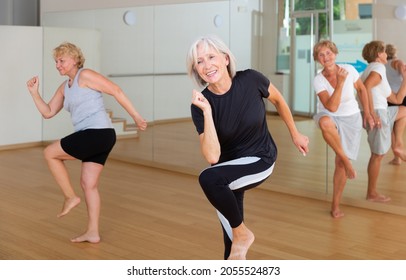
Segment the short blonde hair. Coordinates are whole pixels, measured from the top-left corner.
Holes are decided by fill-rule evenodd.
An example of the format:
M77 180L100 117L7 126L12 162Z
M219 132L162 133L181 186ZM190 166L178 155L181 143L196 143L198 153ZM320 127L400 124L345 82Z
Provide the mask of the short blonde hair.
M63 42L57 47L53 50L53 55L54 59L64 55L67 55L75 60L78 68L83 68L85 60L84 56L80 48L73 44L68 42Z
M334 42L333 42L329 40L322 40L315 44L315 45L313 48L313 57L314 61L318 61L318 55L320 51L321 48L326 47L332 51L333 53L337 55L338 53L338 49Z
M197 47L201 46L206 49L211 47L215 49L218 53L222 53L228 56L229 60L229 63L227 67L228 73L232 79L236 74L236 61L234 56L230 50L224 42L220 39L214 35L206 35L208 36L203 36L197 39L191 46L187 55L186 61L187 73L191 78L199 87L203 87L207 85L207 84L200 76L196 70L197 60Z
M392 59L396 57L397 49L394 45L390 44L387 44L385 50L385 51L387 55L387 59Z
M385 52L385 45L383 41L376 40L368 43L363 47L362 53L362 57L369 63L374 62L378 56L379 53Z

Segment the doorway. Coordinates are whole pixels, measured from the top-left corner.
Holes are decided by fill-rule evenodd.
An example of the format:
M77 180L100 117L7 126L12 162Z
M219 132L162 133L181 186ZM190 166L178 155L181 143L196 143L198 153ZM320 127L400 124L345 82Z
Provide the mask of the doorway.
M331 6L326 2L333 2L331 1L323 1L326 6L319 9L309 10L309 7L296 5L293 0L290 14L291 26L291 56L291 69L290 82L292 106L292 110L295 115L307 116L310 117L315 114L317 101L313 86L313 80L317 71L316 64L313 59L313 46L321 39L327 39L331 37L332 22L330 14Z

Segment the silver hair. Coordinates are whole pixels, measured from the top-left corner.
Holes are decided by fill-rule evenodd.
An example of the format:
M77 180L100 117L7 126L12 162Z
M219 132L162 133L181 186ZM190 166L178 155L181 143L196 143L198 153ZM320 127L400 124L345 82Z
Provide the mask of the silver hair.
M206 49L211 47L215 49L218 53L222 53L228 56L229 60L229 63L227 67L228 72L231 78L235 77L236 71L236 60L234 56L228 47L221 39L214 35L207 35L199 38L192 44L187 55L186 64L187 72L190 77L199 87L203 87L207 85L207 84L200 76L197 71L195 67L197 63L197 47L201 46Z

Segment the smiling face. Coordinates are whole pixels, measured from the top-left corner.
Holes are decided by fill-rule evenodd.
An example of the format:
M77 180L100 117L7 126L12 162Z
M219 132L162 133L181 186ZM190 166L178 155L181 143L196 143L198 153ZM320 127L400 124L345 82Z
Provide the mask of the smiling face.
M336 54L333 52L327 47L322 47L318 53L317 58L318 62L323 66L325 67L328 66L335 64L335 62Z
M210 46L200 44L197 48L197 58L195 64L195 68L197 72L202 79L209 84L215 84L220 82L224 79L231 79L227 69L229 62L228 56L224 53L220 53L214 48Z
M66 75L71 76L75 74L78 68L77 69L77 64L75 60L71 57L65 54L66 55L62 55L55 58L56 68L59 71L60 75Z

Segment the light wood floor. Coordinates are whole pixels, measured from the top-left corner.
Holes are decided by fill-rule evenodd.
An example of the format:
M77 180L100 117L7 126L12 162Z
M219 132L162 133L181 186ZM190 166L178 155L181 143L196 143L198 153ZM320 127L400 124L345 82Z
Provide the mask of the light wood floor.
M5 260L93 259L98 260L179 260L186 259L199 260L222 259L222 239L220 227L215 212L202 193L195 175L175 172L109 159L101 179L100 186L102 198L101 230L102 240L101 244L72 244L69 239L84 231L86 224L86 210L84 202L61 220L55 217L62 205L62 195L49 172L43 159L41 146L0 152L0 259ZM256 239L248 255L248 259L286 259L290 260L313 259L331 260L340 259L406 259L406 216L345 205L346 216L339 220L332 220L328 213L330 205L328 199L316 199L279 192L278 184L288 186L303 178L307 185L319 184L319 178L313 178L300 157L288 160L282 147L278 167L279 172L288 169L285 165L298 163L296 174L275 174L261 186L246 193L246 223L256 235ZM82 195L78 185L80 173L80 162L69 162L67 165L78 193ZM115 149L121 148L119 142Z
M315 198L325 201L331 201L333 189L334 153L326 144L322 137L321 132L312 119L296 117L296 125L301 132L309 137L310 141L309 147L310 151L306 157L302 156L293 145L289 134L285 126L278 116L269 115L268 120L268 126L278 147L278 156L274 172L271 177L262 185L264 189L311 198ZM157 124L148 128L147 132L141 132L140 139L123 139L118 142L111 155L112 158L134 163L149 164L153 162L154 166L158 166L167 169L197 176L207 164L201 156L198 137L192 122L186 120L172 123ZM348 181L342 199L342 204L392 213L406 216L406 162L399 166L388 165L388 162L392 159L393 155L391 151L384 158L381 166L381 170L378 180L378 190L392 198L392 202L384 204L366 202L367 176L367 167L370 154L369 146L364 131L358 159L352 162L358 174L357 179ZM406 133L403 141L406 143Z

